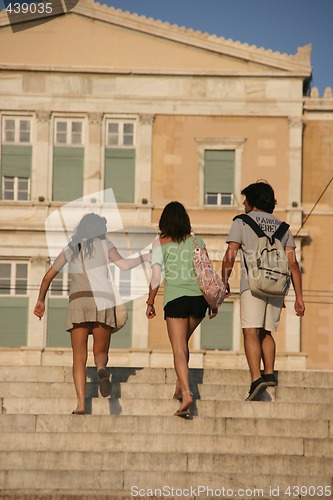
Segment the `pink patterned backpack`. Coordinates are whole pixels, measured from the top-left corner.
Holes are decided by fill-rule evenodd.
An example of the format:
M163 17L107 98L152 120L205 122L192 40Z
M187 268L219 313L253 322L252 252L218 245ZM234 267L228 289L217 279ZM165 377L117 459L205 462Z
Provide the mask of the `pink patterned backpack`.
M215 309L219 307L223 302L226 295L226 291L221 279L215 270L210 261L206 247L201 249L198 244L194 235L192 234L195 246L194 255L194 267L200 288L210 308Z

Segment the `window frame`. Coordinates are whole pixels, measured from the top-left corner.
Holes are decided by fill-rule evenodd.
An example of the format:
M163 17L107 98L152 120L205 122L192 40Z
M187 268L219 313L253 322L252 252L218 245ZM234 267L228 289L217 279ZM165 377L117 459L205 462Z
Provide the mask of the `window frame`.
M136 142L137 122L136 118L131 117L127 118L109 117L105 121L105 148L110 149L136 149ZM122 125L120 133L118 129L118 137L121 139L115 144L109 143L109 125L112 124ZM132 144L124 144L124 138L125 136L124 127L129 124L133 125L133 140Z
M242 137L229 138L217 137L204 137L195 139L197 147L199 178L199 206L206 209L232 209L239 205L238 194L241 190L241 174L242 170L243 154L246 138ZM208 150L235 151L235 172L234 191L232 194L232 203L229 205L216 205L206 204L206 198L204 190L205 172L205 151Z
M85 119L82 117L67 117L55 116L54 119L53 142L53 147L74 147L72 148L78 147L82 148L85 144ZM57 125L62 122L66 123L66 142L57 142L57 136L58 134ZM74 123L81 123L80 142L73 142L73 131L72 127Z
M49 297L53 299L59 299L68 298L69 294L70 282L69 273L63 270L61 270L52 282L50 288ZM60 281L60 276L61 278L61 290L57 290L57 292L60 291L60 293L55 293L55 283ZM54 261L54 259L51 260Z
M29 270L29 266L27 261L13 260L0 260L0 264L8 264L11 266L10 270L10 274L9 281L10 279L9 288L9 293L3 293L0 287L0 297L24 297L28 296ZM22 264L26 266L26 284L24 293L17 293L17 280L21 278L17 278L17 266ZM1 284L1 277L0 282Z
M32 145L32 127L33 121L31 116L17 115L3 115L2 118L2 135L1 133L2 144L7 145ZM26 131L21 131L20 124L23 120L29 123L29 141L24 141L20 140L20 132L28 132ZM14 120L14 140L6 140L6 131L7 133L6 124L6 120Z
M2 201L13 201L17 202L24 201L30 201L31 189L31 179L30 177L10 176L2 176ZM24 180L28 181L27 195L27 199L19 199L18 196L18 192L19 192L18 188L19 180ZM13 199L6 199L5 196L6 191L5 186L6 179L13 179L14 181L13 195Z

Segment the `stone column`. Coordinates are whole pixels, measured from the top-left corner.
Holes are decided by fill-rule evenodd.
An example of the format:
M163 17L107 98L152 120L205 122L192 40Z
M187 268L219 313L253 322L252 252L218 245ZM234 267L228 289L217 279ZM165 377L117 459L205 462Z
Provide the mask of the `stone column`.
M301 116L289 117L289 184L289 195L288 222L296 231L300 226L302 222L302 153L303 131L303 121ZM286 299L286 352L300 352L301 326L300 318L295 315L294 308L294 303L295 297L292 287ZM301 240L297 241L297 253L298 261L301 262Z
M104 162L102 156L102 136L103 132L102 128L103 118L103 113L88 113L88 129L87 140L85 144L84 176L84 181L83 194L84 196L103 190L102 181L102 171Z
M297 228L301 225L302 217L302 202L301 198L302 188L302 149L303 127L303 122L301 117L289 117L289 177L289 210L290 208L288 223Z
M137 131L136 163L135 184L135 203L142 204L142 200L146 200L149 204L151 201L151 186L152 154L152 140L154 115L145 114L139 116L139 125Z
M41 349L45 347L46 342L47 320L47 299L46 302L46 311L43 318L40 320L32 313L38 296L38 287L49 265L48 257L41 255L37 255L32 257L30 261L29 278L29 283L34 285L34 289L29 293L28 328L27 341L27 346Z
M50 190L52 187L52 182L50 178L52 170L51 166L52 164L51 151L50 144L52 144L52 139L50 135L50 124L51 112L47 111L36 111L36 140L33 144L32 163L31 196L32 202L50 202L52 194Z

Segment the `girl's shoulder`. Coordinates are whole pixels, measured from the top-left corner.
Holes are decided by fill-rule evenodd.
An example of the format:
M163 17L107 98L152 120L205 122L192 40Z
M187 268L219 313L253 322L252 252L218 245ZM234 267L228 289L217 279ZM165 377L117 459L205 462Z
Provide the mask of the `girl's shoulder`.
M202 238L198 235L193 233L193 237L194 237L199 247L200 248L204 248L205 246L205 244Z

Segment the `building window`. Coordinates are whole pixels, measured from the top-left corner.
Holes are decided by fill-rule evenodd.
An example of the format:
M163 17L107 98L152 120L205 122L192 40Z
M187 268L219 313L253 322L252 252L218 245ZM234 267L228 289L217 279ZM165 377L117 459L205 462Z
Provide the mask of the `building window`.
M11 262L0 262L0 295L26 295L27 293L28 267L27 263Z
M55 123L55 145L65 146L81 146L83 143L83 124L82 120L66 119L57 119Z
M19 201L30 200L30 178L22 177L17 177L3 176L2 181L2 186L3 200L8 200Z
M135 197L135 164L136 160L135 137L136 125L135 120L114 120L106 121L105 156L104 187L105 190L112 188L115 198L118 203L134 203ZM111 200L105 199L106 202Z
M52 201L67 202L80 199L83 195L84 148L83 144L84 132L84 121L77 119L58 118L55 120L54 135L53 160Z
M51 284L50 291L50 296L55 297L68 297L68 294L70 286L69 276L68 273L61 272L56 275Z
M241 189L241 182L242 160L245 138L224 138L215 137L211 138L196 138L197 146L199 174L199 205L204 206L226 207L233 206L238 204L237 195Z
M135 129L134 125L134 121L122 121L124 120L116 121L107 121L107 130L106 143L107 147L130 147L130 148L134 146L134 133Z
M205 205L233 205L233 199L235 179L235 151L215 150L205 150L204 179L204 183Z
M31 143L31 118L15 117L3 118L3 144L26 144Z
M0 198L4 200L13 201L25 201L30 199L30 192L32 160L31 129L31 118L16 117L4 117L2 123L1 166Z
M210 193L210 192L205 194L205 204L208 205L232 205L233 203L233 194L231 193Z

